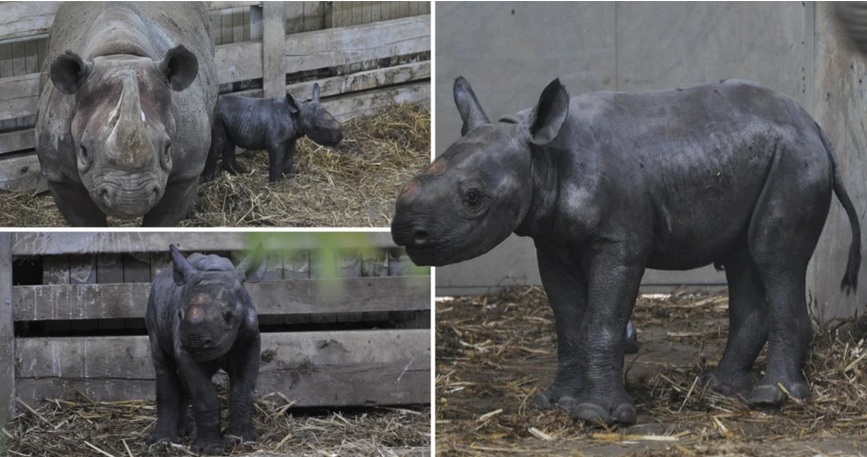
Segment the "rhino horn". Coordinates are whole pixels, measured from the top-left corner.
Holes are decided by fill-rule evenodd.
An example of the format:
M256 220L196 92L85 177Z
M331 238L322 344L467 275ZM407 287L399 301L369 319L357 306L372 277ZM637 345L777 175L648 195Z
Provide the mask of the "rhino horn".
M122 76L123 82L121 94L117 105L109 117L109 125L113 125L113 129L108 139L108 154L110 159L118 165L127 167L138 168L146 166L148 159L148 150L146 142L145 128L146 118L141 106L137 77L134 71L128 71Z

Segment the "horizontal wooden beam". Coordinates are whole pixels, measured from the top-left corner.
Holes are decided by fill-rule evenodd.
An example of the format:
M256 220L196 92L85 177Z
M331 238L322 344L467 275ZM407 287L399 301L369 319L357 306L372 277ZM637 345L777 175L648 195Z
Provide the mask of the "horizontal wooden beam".
M405 85L388 87L323 101L323 106L336 118L342 122L352 118L368 116L374 114L385 107L408 103L425 103L429 106L431 94L431 84L426 81Z
M19 130L0 134L0 155L7 153L34 149L36 144L35 129L31 128L29 129Z
M324 279L304 279L265 281L245 285L260 315L272 314L279 315L423 310L430 309L430 276L395 276L391 277L367 277ZM144 316L151 283L136 283L42 285L38 286L14 286L13 291L14 315L16 321L140 318Z
M207 10L211 11L242 7L258 6L262 5L262 1L212 1L208 2L204 2Z
M368 24L292 34L287 36L285 48L284 69L286 73L292 73L305 71L429 51L431 47L430 38L430 15L422 15L387 21L376 22Z
M0 161L0 190L15 191L33 190L34 192L47 190L47 183L41 175L39 162L34 152L10 157L3 157Z
M36 110L38 99L40 73L34 73L25 75L9 77L0 79L0 120L14 119L28 116L36 114Z
M321 240L316 232L294 232L290 233L272 232L274 236L253 232L73 232L15 232L13 239L13 255L19 256L44 255L155 252L168 252L169 244L174 244L185 252L208 251L240 251L249 247L250 239L249 234L256 233L257 240L264 237L264 248L271 250L291 249L302 250L316 249L320 246ZM396 248L388 232L366 232L362 235L352 232L342 236L336 236L329 240L333 247L340 249L355 249L368 247L379 248Z
M260 372L256 388L257 395L280 392L301 407L327 406L419 404L430 402L430 330L380 330L280 333L262 333ZM47 398L76 398L76 388L95 401L111 401L154 398L155 383L147 336L128 336L124 337L45 338L22 338L17 340L17 358L20 362L16 395L31 406Z

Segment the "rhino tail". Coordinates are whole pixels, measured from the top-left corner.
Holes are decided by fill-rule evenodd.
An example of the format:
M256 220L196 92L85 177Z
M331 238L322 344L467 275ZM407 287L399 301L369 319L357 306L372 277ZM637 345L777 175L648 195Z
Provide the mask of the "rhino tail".
M861 261L861 229L855 208L844 186L839 170L835 151L830 140L822 129L817 125L818 131L832 166L833 176L833 190L845 210L850 222L853 238L851 243L846 271L841 283L841 290L848 294L857 290L858 273Z

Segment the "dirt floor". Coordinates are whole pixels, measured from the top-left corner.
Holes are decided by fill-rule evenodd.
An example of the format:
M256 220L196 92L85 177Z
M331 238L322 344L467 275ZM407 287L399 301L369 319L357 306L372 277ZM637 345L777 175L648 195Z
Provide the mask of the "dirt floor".
M240 445L226 451L227 456L329 456L424 457L429 455L430 441L430 407L394 408L360 408L341 410L296 410L281 396L271 394L257 400L254 421L258 442L253 444ZM155 425L156 413L154 401L138 401L95 403L83 399L77 403L56 400L47 402L34 411L22 406L23 412L9 421L2 430L8 447L4 456L49 456L54 457L101 456L130 457L137 456L181 456L196 455L189 450L190 437L180 444L159 444L148 447L144 442ZM225 398L222 399L223 427L227 422Z
M724 347L727 328L727 297L723 295L648 295L640 297L633 316L639 330L640 353L625 357L627 391L633 396L639 416L637 426L607 429L574 423L564 412L538 410L531 396L552 383L556 368L556 342L550 309L543 291L533 288L510 291L504 294L438 302L436 317L436 434L437 455L712 456L782 456L867 455L867 376L864 371L867 355L860 327L848 325L816 330L806 370L813 392L813 400L799 405L790 400L781 411L750 410L740 402L703 389L695 383L696 375L708 365L716 364ZM764 368L764 352L758 360L758 369Z
M402 186L430 163L431 118L429 109L422 105L399 105L388 108L370 117L343 122L344 139L336 148L322 147L305 138L298 141L295 159L295 175L273 184L268 183L268 154L262 150L238 155L239 161L249 172L235 177L221 171L215 181L199 185L200 201L189 218L180 223L186 227L240 227L263 226L286 227L382 227L390 225L395 200ZM0 226L23 227L67 226L49 194L28 192L16 193L0 191ZM120 220L109 218L110 226L139 226L142 219Z

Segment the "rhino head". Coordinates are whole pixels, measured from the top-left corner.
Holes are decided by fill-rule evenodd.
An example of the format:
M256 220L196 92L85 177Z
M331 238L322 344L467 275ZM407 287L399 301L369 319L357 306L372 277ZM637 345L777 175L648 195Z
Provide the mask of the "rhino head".
M291 113L296 120L296 126L299 132L305 135L317 144L330 147L337 146L343 137L340 124L320 103L320 87L318 83L314 83L313 92L313 97L310 101L302 102L297 101L291 94L287 94L285 99Z
M223 356L231 349L241 325L245 320L249 326L257 327L258 320L248 293L244 286L245 282L255 283L261 280L265 271L265 263L259 247L232 270L199 270L182 255L175 246L171 245L170 250L173 266L173 279L176 285L182 288L181 301L178 305L177 332L181 346L197 361L213 360Z
M454 99L463 122L462 137L452 145L420 175L405 185L398 198L391 229L395 243L406 248L407 253L415 264L438 266L461 262L484 254L503 241L522 224L535 202L547 196L534 193L534 183L540 178L534 175L533 156L547 153L543 148L557 136L568 115L569 97L559 80L555 80L544 89L537 105L528 115L519 117L510 116L493 123L488 120L468 82L460 76L454 84Z
M74 115L70 128L79 176L94 202L108 215L127 219L143 215L162 198L172 167L172 141L177 129L171 110L171 91L183 91L192 84L198 74L198 62L196 56L181 45L169 50L161 61L132 55L101 56L86 62L74 53L68 51L54 60L50 67L50 76L53 84L61 93L75 97Z

